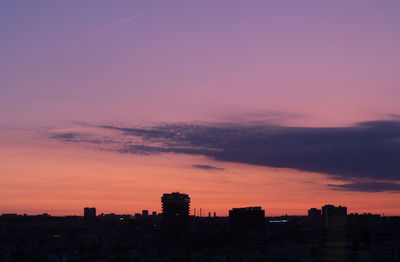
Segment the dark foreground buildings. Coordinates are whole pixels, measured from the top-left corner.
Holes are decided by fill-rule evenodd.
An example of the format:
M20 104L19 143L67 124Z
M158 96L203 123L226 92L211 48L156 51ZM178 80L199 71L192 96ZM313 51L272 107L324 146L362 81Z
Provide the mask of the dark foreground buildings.
M234 208L229 211L229 217L230 225L232 229L247 230L253 229L254 230L260 230L264 228L265 224L265 211L260 207L246 207L242 208Z
M143 212L133 215L103 214L89 218L77 216L55 217L46 214L35 216L8 214L0 216L0 262L22 261L27 262L73 262L94 261L99 262L116 261L200 262L204 261L221 262L326 262L399 262L400 244L400 217L387 217L371 214L347 214L347 208L327 205L320 209L310 209L307 216L291 216L265 217L265 212L261 207L233 208L229 217L198 217L189 215L190 199L187 194L172 193L162 195L163 214ZM170 229L183 233L184 237L171 237Z

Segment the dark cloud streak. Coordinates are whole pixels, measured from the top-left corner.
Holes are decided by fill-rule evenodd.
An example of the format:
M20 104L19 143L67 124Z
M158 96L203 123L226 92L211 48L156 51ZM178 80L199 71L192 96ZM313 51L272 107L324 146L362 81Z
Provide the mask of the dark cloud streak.
M374 182L361 182L353 183L338 185L332 185L334 184L327 185L333 189L343 191L352 191L373 192L382 192L386 191L393 192L400 192L400 184L396 183L390 182L372 181Z
M125 135L139 136L146 141L162 143L164 147L153 147L141 148L141 151L147 151L153 153L180 153L207 156L218 160L274 167L291 168L307 171L326 173L343 179L358 178L370 178L384 180L398 180L400 173L400 122L394 121L376 121L374 122L365 122L349 127L327 128L316 128L269 126L245 126L219 125L209 126L205 125L169 124L158 126L151 129L135 129L111 127L123 131ZM125 152L137 153L137 148L127 146Z
M116 141L114 141L106 137L98 138L93 138L90 134L86 134L77 132L66 132L64 133L58 133L50 135L50 137L65 142L79 143L83 143L98 144L98 145L105 144L116 143Z
M223 168L221 168L213 166L208 165L204 165L196 164L198 165L193 165L192 167L205 170L217 170L221 171L225 169Z
M272 167L299 169L303 171L324 173L334 178L347 181L362 180L375 181L375 184L361 183L355 183L330 187L340 190L353 190L366 191L369 186L374 193L373 184L378 190L395 189L399 186L395 182L400 180L400 121L392 120L388 121L377 121L363 122L353 126L345 127L288 127L272 125L208 124L169 123L147 128L133 128L108 125L95 126L99 128L116 131L120 146L116 151L123 153L143 154L176 153L194 155L202 155L220 161L226 161ZM54 138L69 142L78 142L107 143L107 138L92 139L86 135L81 136L78 132L53 135ZM207 169L200 164L196 168Z

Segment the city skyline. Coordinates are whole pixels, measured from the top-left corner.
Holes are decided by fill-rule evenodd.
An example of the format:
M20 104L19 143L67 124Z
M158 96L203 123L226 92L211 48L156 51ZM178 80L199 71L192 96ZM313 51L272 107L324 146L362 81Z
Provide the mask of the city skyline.
M346 207L327 204L318 209L310 208L306 216L285 216L274 217L266 216L264 208L258 206L235 208L230 209L229 216L223 217L210 214L204 217L190 216L189 211L191 199L188 194L180 192L162 193L160 204L163 210L163 214L149 213L147 209L135 214L97 214L95 207L84 207L84 216L74 216L56 217L46 214L34 216L10 214L0 215L1 237L4 248L0 249L0 256L4 261L23 260L30 259L34 261L104 261L220 261L225 262L234 260L255 261L328 261L333 259L337 261L398 261L400 248L399 241L400 216L391 217L374 214L348 214Z
M309 207L304 214L287 214L289 213L268 216L268 213L265 213L266 208L261 206L242 206L230 207L227 209L229 214L217 215L216 212L208 209L197 208L198 212L196 214L196 207L190 208L191 197L187 194L182 192L173 192L169 193L163 193L161 199L161 212L147 209L137 210L130 213L109 213L99 212L95 206L84 206L82 216L85 217L90 218L107 215L127 216L150 216L148 215L156 216L161 215L166 218L180 216L188 216L209 218L214 217L227 217L231 216L231 212L234 212L242 210L251 212L254 211L258 212L262 210L263 216L268 217L303 216L315 216L317 213L320 216L326 213L332 209L339 210L340 213L347 215L361 214L361 215L366 214L370 215L373 213L363 212L359 213L355 212L348 212L346 206L339 205L337 206L327 203L323 204L319 210L317 207ZM2 216L19 215L28 215L32 216L39 215L44 215L48 216L52 215L46 212L42 214L29 214L25 213L21 214L13 213L3 213ZM76 214L68 214L64 216L76 216ZM375 215L384 216L384 214L372 214Z
M64 215L80 215L82 206L94 206L103 213L122 213L146 209L161 212L158 196L164 192L187 192L192 198L191 206L226 216L232 206L264 206L269 214L306 214L309 207L320 207L327 203L349 207L349 212L400 215L400 142L400 2L393 0L340 1L328 2L313 0L296 3L288 1L255 1L251 2L213 1L192 2L170 1L154 4L150 2L96 0L59 2L41 1L1 1L0 6L0 155L0 213L18 213Z

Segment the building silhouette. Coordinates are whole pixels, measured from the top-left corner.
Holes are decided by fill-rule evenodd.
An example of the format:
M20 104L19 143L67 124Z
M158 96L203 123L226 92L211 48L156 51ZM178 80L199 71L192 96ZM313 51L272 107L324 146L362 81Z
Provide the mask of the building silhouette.
M325 228L342 228L346 226L347 218L347 207L341 206L336 207L336 206L329 204L322 207L322 214L323 224Z
M229 219L230 225L232 229L243 230L254 230L263 229L265 225L265 211L260 207L245 207L241 208L234 208L229 211Z
M94 207L85 207L84 210L84 218L95 218L96 216L96 208Z
M321 217L321 210L316 208L312 208L308 210L308 217L322 218Z
M308 214L307 218L308 222L309 225L312 230L320 230L322 227L322 213L321 209L313 208L312 208L308 210Z
M169 194L165 192L161 198L162 206L162 221L163 225L167 227L176 229L185 227L189 225L190 219L189 215L190 211L190 198L187 194L183 194L178 192L174 192Z

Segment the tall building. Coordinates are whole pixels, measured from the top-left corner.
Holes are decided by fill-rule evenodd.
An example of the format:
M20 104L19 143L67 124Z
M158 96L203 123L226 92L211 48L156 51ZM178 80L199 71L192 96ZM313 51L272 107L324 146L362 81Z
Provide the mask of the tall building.
M85 207L84 210L84 218L95 218L96 216L96 208L94 207Z
M308 221L309 225L312 230L320 230L322 227L322 216L321 209L312 208L308 210Z
M251 229L255 230L259 229L263 229L265 225L265 211L260 207L246 207L242 208L233 208L233 209L229 211L229 217L230 225L232 229L238 229L247 230Z
M323 225L327 228L344 228L347 222L347 208L343 206L338 206L338 207L329 204L322 207L322 213Z
M190 216L189 218L190 208L190 198L187 194L183 194L178 192L174 192L169 194L165 192L161 198L162 206L162 221L164 225L171 227L177 228L187 226L189 222Z

